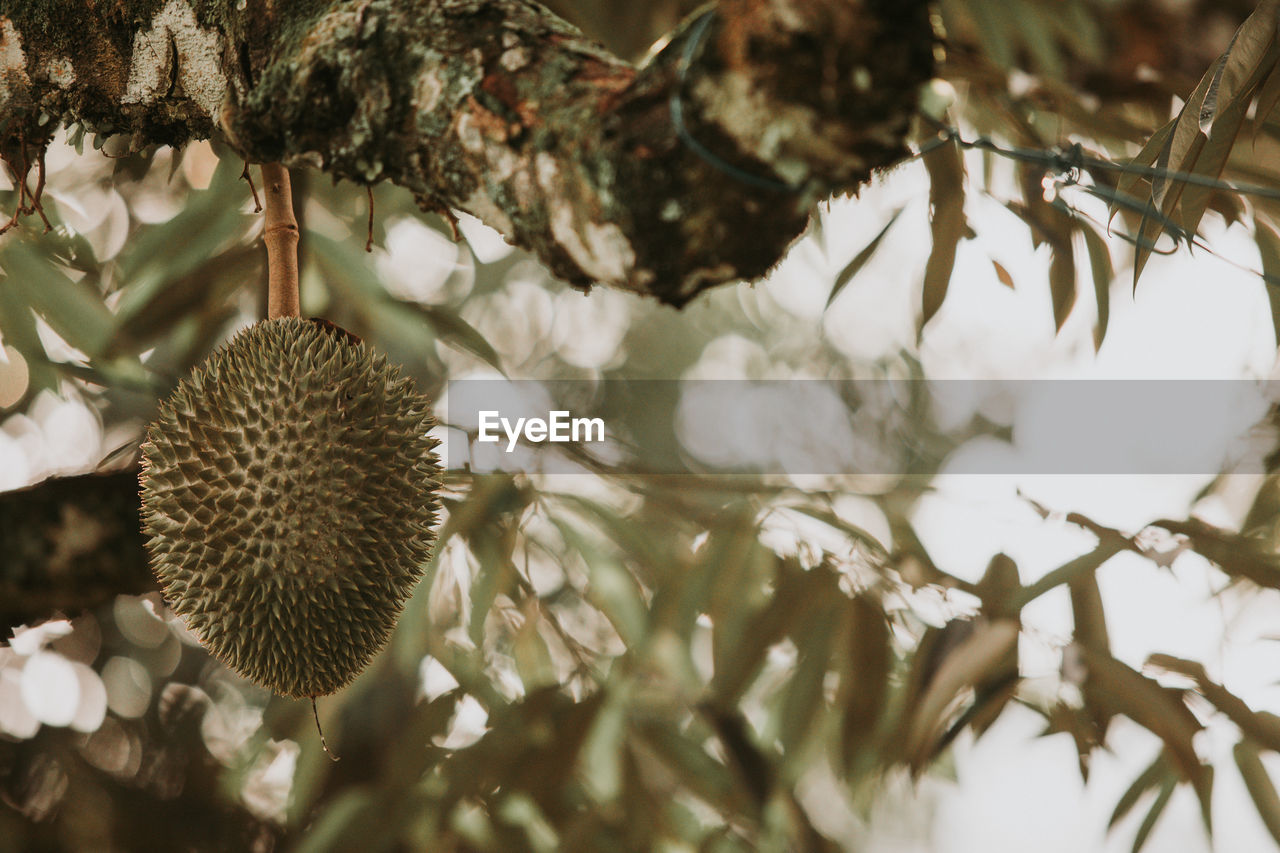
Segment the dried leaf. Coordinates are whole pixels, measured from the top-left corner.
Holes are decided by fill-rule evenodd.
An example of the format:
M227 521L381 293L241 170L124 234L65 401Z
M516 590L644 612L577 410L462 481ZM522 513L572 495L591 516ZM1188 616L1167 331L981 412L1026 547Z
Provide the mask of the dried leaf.
M1010 289L1015 290L1015 284L1012 277L1005 267L998 262L992 259L992 263L998 279L1001 283Z
M937 148L925 155L924 160L930 179L930 224L932 239L932 250L926 264L923 292L921 330L937 312L945 298L954 266L958 244L965 231L966 225L964 214L964 167L962 153L958 145L954 143Z
M1112 261L1108 247L1102 235L1086 224L1081 224L1079 230L1084 238L1087 251L1089 256L1097 309L1097 319L1093 335L1095 351L1099 350L1104 340L1109 323L1110 288L1114 275Z

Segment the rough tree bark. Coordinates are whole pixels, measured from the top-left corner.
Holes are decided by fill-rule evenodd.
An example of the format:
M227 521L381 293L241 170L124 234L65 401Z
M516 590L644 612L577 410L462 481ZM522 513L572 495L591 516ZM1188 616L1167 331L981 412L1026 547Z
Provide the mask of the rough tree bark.
M605 282L679 306L714 284L762 276L804 229L815 201L858 188L876 170L900 161L919 86L933 75L935 41L926 3L910 0L722 0L679 32L641 68L608 53L539 5L519 0L0 0L0 152L20 170L33 163L57 126L71 122L134 147L212 137L224 139L250 161L313 167L362 184L390 180L411 190L425 209L469 211L542 259L556 275L579 288Z

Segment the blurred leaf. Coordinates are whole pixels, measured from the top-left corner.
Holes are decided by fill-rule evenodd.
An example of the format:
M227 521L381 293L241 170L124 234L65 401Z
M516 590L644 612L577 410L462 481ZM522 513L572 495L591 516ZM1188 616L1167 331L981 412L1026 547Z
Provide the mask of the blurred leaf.
M993 259L991 261L999 281L1011 290L1016 290L1014 281L1007 269L997 261Z
M1254 140L1256 141L1259 132L1271 116L1277 103L1280 102L1280 66L1275 66L1259 87L1254 117Z
M889 622L881 606L865 594L852 598L846 608L848 623L848 639L846 669L843 673L838 701L841 711L841 742L843 765L846 771L852 768L860 753L866 748L884 713L889 691L889 679L893 660Z
M730 765L758 808L764 808L775 784L775 774L772 764L759 747L749 725L739 711L704 706L703 711L710 721L729 760Z
M1280 233L1259 216L1255 216L1254 222L1255 230L1255 240L1259 251L1263 269L1264 285L1269 304L1274 337L1277 346L1280 347Z
M626 645L631 648L637 647L645 640L648 610L642 589L624 565L605 549L600 547L571 524L553 516L552 521L568 544L581 554L590 572L590 581L586 591L587 598L607 616Z
M539 630L542 614L536 598L525 599L523 607L524 617L523 621L512 639L512 656L515 662L517 672L526 690L530 691L543 687L558 683L558 674L547 645Z
M1150 765L1140 774L1135 779L1118 800L1108 822L1108 831L1112 829L1130 813L1144 794L1160 785L1167 780L1175 782L1177 778L1169 764L1166 751L1162 749Z
M295 849L300 853L322 853L355 849L368 849L369 833L371 828L370 812L375 802L373 794L369 789L354 787L341 792L325 802L325 806Z
M307 241L326 275L326 280L342 293L349 307L369 320L376 317L397 327L403 335L420 345L438 339L476 356L505 375L500 357L489 342L453 308L427 305L395 299L387 292L369 258L363 253L345 241L338 241L316 232L308 232Z
M1055 325L1056 330L1060 330L1071 312L1077 298L1075 264L1069 241L1060 250L1055 248L1049 271L1050 288L1052 300Z
M1090 261L1090 266L1094 287L1097 310L1097 319L1093 335L1095 352L1100 349L1106 334L1109 323L1109 300L1110 288L1114 275L1110 252L1104 239L1092 226L1082 223L1079 229L1084 238Z
M425 305L414 302L398 302L410 310L422 314L433 327L438 338L476 356L494 368L503 375L507 375L497 352L481 333L463 319L455 309L442 306Z
M1109 656L1081 646L1076 646L1088 669L1088 677L1085 686L1091 704L1113 713L1123 714L1160 738L1164 743L1181 777L1191 782L1201 802L1206 818L1208 813L1209 790L1212 782L1211 769L1200 762L1193 745L1193 738L1203 727L1183 704L1177 692L1168 690L1122 663Z
M937 312L945 299L955 262L958 244L965 231L966 225L964 214L964 167L962 151L957 143L952 142L928 152L923 159L930 178L930 226L932 238L932 249L926 264L923 292L921 330Z
M658 522L626 515L608 504L584 496L568 493L543 491L540 496L545 500L552 500L576 512L600 531L635 561L643 565L668 564L676 559L671 547L675 537L654 536L649 526L654 523L671 523L672 519L665 517Z
M497 596L510 594L513 590L517 579L517 573L512 560L512 550L515 545L515 531L513 526L492 524L482 527L481 535L468 536L469 549L478 562L478 569L471 583L471 610L468 634L472 642L478 647L484 646L486 620Z
M792 633L803 633L814 610L829 603L825 597L831 591L830 579L823 574L799 570L786 561L780 568L775 591L764 608L750 616L744 623L744 629L734 643L716 643L717 652L710 691L718 707L731 707L737 703L759 674L770 648Z
M1214 526L1195 517L1184 521L1164 519L1156 521L1153 525L1187 537L1193 550L1212 561L1225 573L1235 579L1245 578L1260 586L1280 589L1280 556L1260 542Z
M701 742L684 735L674 727L657 721L633 723L633 730L643 745L668 767L675 777L693 794L723 814L733 814L747 804L747 800L736 794L734 781L725 765L717 761L703 749Z
M599 693L577 702L566 696L559 686L529 692L520 702L495 708L489 717L489 730L474 745L453 751L443 763L442 770L449 782L445 802L450 805L499 790L511 793L519 791L529 794L548 817L557 821L577 808L569 794L574 788L569 784L581 762L581 751L603 706L604 694Z
M157 281L157 286L148 297L134 300L126 313L117 316L116 321L123 338L136 351L144 350L157 340L171 334L180 323L205 307L228 301L241 287L256 280L264 262L261 247L241 246L224 252L216 263L204 263L185 274ZM117 340L115 350L122 343Z
M82 282L73 281L44 258L39 257L31 246L13 240L0 255L0 264L9 275L4 285L20 289L28 302L68 344L83 352L92 359L102 354L114 333L114 319L99 293Z
M120 281L123 292L116 311L117 323L122 326L131 322L135 315L147 310L157 300L168 298L162 292L187 278L207 275L206 267L218 268L218 260L244 232L252 220L240 212L244 192L224 160L220 165L208 190L191 192L187 197L183 209L169 220L139 229L125 245L117 261L116 278ZM260 242L254 246L262 251Z
M1242 700L1209 678L1203 664L1163 654L1152 654L1147 661L1147 665L1185 676L1194 681L1199 693L1240 728L1244 735L1269 749L1280 752L1280 720L1273 715L1255 712Z
M716 646L721 647L739 632L737 627L755 605L763 602L764 594L762 588L744 583L752 572L752 566L758 558L777 561L772 552L766 553L759 542L755 508L744 503L738 503L724 510L685 570L656 589L651 609L654 624L672 630L686 648L690 644L698 614L711 613L718 585L726 585L743 593L756 592L755 601L749 597L737 602L737 612L729 614L728 624L716 626Z
M932 677L922 679L922 688L915 697L908 697L901 729L902 747L906 760L917 771L923 767L944 732L950 711L966 688L973 688L985 680L1000 678L1000 670L1007 665L1011 652L1015 654L1020 631L1017 623L1009 618L972 624L972 631L941 658Z
M1212 180L1220 177L1258 87L1270 76L1280 60L1280 45L1277 41L1276 22L1278 6L1276 0L1264 0L1236 32L1227 50L1204 76L1173 121L1155 164L1174 173L1190 174ZM1211 187L1196 183L1189 183L1177 174L1167 176L1157 175L1152 179L1150 197L1154 210L1169 217L1180 206L1179 224L1188 238L1194 235L1208 203ZM1134 263L1134 288L1161 229L1144 216Z
M598 803L608 803L616 800L623 788L623 761L632 694L625 683L612 685L608 688L602 705L583 743L580 760L586 784Z
M1111 651L1102 598L1095 573L1087 572L1073 577L1068 584L1074 624L1073 637L1075 642L1088 649L1101 655L1110 655ZM1087 686L1090 675L1086 672L1083 688L1085 706L1082 710L1088 721L1091 730L1079 746L1089 750L1104 743L1112 714L1107 708L1094 705L1090 700L1090 693ZM1087 757L1082 750L1081 757L1082 774L1087 766Z
M1280 795L1278 795L1270 776L1262 762L1258 748L1247 739L1236 744L1233 748L1233 755L1238 768L1261 819L1274 840L1280 845Z
M1081 576L1090 575L1121 551L1126 549L1127 543L1118 538L1104 538L1094 550L1073 559L1046 574L1036 581L1029 584L1017 595L1016 604L1019 609L1052 589L1071 582Z
M900 207L891 215L888 221L877 234L837 275L833 286L826 303L826 308L830 306L845 287L856 275L876 252L882 240L898 219L904 208Z
M819 521L847 535L855 545L859 546L879 560L889 557L889 552L879 540L864 528L849 522L827 507L806 502L790 505L790 509Z
M1132 849L1133 853L1138 853L1144 846L1151 832L1167 805L1176 787L1176 780L1172 778L1167 778L1162 781L1158 794L1149 811L1137 831Z
M1019 167L1019 178L1024 202L1009 201L1006 206L1030 225L1034 246L1047 243L1052 251L1049 272L1049 283L1056 330L1060 330L1074 306L1077 296L1073 236L1076 226L1076 214L1059 199L1045 200L1044 175L1042 168L1032 164L1024 164Z
M29 375L27 396L44 389L56 387L57 374L51 366L38 333L35 316L24 295L7 277L0 277L0 332L4 338L4 343L15 347L22 353L28 365Z
M833 575L822 600L826 606L820 607L792 637L797 649L797 661L782 698L777 733L792 772L798 778L803 767L795 762L803 757L802 747L812 738L821 732L821 728L816 722L825 703L824 692L825 678L829 668L832 647L840 613L833 605L839 602L840 594Z

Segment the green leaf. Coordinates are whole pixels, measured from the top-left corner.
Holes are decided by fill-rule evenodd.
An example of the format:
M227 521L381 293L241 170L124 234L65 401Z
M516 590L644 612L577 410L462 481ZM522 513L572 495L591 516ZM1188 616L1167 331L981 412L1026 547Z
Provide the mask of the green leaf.
M779 714L778 738L788 759L789 769L798 777L802 768L796 761L804 761L803 747L820 732L820 726L815 723L824 704L824 682L829 666L839 613L835 608L828 606L822 608L792 635L798 654L794 672L787 685ZM833 603L832 595L840 595L838 588L832 588L824 598L827 603Z
M904 208L900 207L893 213L888 221L876 235L837 275L825 307L829 307L846 286L876 252L882 240L898 219Z
M732 814L740 803L735 794L734 781L726 766L709 755L702 745L702 740L684 735L676 728L658 721L633 723L632 730L662 763L666 765L678 781L692 793L723 814Z
M424 305L413 302L397 302L410 310L420 314L430 323L439 339L474 355L493 367L502 374L507 375L497 352L478 330L464 320L455 309L439 306Z
M775 593L763 608L744 621L744 629L734 643L717 643L710 691L717 706L726 707L734 706L754 681L762 668L769 648L781 641L789 634L802 632L813 610L823 604L825 594L830 592L829 579L822 574L796 570L780 570Z
M220 258L244 232L252 220L240 212L243 189L225 162L220 164L209 190L188 193L183 210L165 222L139 229L126 244L118 259L117 276L123 291L116 313L118 323L123 326L137 314L149 310L153 302L167 298L162 291L191 276L198 277L209 264L217 267Z
M859 595L851 600L845 609L848 619L848 639L846 669L843 673L838 701L842 710L841 727L842 756L846 770L851 770L859 755L864 751L884 714L889 692L889 681L893 660L889 622L881 606L866 595Z
M529 598L525 600L524 613L524 620L512 639L512 654L517 672L527 692L559 682L558 674L546 643L539 630L541 615L536 599Z
M237 247L226 252L213 261L202 264L186 273L167 278L155 278L156 286L146 295L140 289L133 292L139 296L131 302L126 313L117 315L116 321L120 334L117 344L129 343L135 352L144 350L156 341L174 333L175 329L192 314L229 301L240 288L257 281L264 259L261 255L261 247Z
M23 294L5 277L0 277L0 334L3 334L5 344L13 346L21 352L27 363L29 372L28 393L54 387L57 382L57 373L50 364L38 334L35 317Z
M1254 132L1255 142L1259 132L1270 117L1280 99L1280 64L1271 70L1266 79L1260 86L1256 102Z
M1272 325L1276 346L1280 348L1280 235L1274 227L1256 215L1254 221L1256 243L1258 247L1263 268L1264 284L1270 308Z
M507 594L512 591L517 576L511 555L516 540L511 530L500 530L497 525L490 524L482 528L479 536L468 537L469 549L480 565L471 585L471 610L468 634L473 644L480 648L484 646L486 620L498 595Z
M104 352L114 333L115 319L98 292L81 281L74 281L45 259L37 255L32 247L24 243L14 242L7 246L0 258L0 264L9 275L4 285L20 289L26 300L67 343L83 352L92 360Z
M636 647L645 639L648 620L648 610L642 589L628 570L614 555L594 542L570 523L553 517L552 521L568 544L581 554L590 572L590 579L585 596L606 615L627 647Z

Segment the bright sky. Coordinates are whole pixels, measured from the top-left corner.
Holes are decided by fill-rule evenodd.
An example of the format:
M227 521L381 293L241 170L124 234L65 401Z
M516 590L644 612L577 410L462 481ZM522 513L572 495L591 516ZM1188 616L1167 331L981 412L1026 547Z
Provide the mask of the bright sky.
M1054 335L1046 275L1048 250L1033 251L1027 229L996 201L971 194L966 208L979 239L962 243L947 301L925 332L920 353L927 375L940 378L1187 379L1267 378L1275 367L1275 347L1266 297L1260 278L1238 267L1260 269L1256 248L1243 228L1207 219L1204 228L1213 249L1239 266L1201 252L1153 257L1134 296L1125 243L1110 240L1120 279L1112 287L1110 331L1096 356L1091 339L1095 311L1089 271L1081 269L1080 300L1060 335ZM1157 754L1158 740L1129 721L1119 721L1110 734L1111 754L1097 754L1088 787L1082 786L1070 737L1036 738L1042 722L1029 711L1010 713L975 746L967 737L956 747L958 783L930 782L917 795L938 810L932 826L919 827L910 810L882 812L868 849L877 853L990 853L1127 851L1154 795L1148 795L1110 837L1104 831L1118 797ZM1026 583L1089 549L1094 538L1062 522L1043 522L1018 495L1019 491L1059 512L1075 511L1131 532L1160 516L1185 517L1208 476L953 476L940 477L938 493L923 500L915 519L926 548L945 571L976 581L994 552L1013 556ZM821 276L812 274L823 258L803 245L777 273L768 293L791 312L820 320L826 333L853 356L870 356L912 342L924 259L918 247L928 246L923 199L928 197L923 167L898 170L855 204L834 205L826 232L850 236ZM1115 654L1135 668L1153 651L1195 658L1257 710L1280 712L1279 666L1269 636L1280 617L1280 594L1211 595L1226 579L1196 555L1182 555L1168 573L1133 555L1114 558L1099 574ZM1263 850L1272 846L1230 757L1235 727L1215 720L1195 746L1215 766L1214 820L1218 850ZM1072 627L1069 603L1064 589L1028 607L1021 663L1024 675L1053 677ZM1209 852L1194 795L1180 787L1148 843L1149 851ZM830 278L902 204L912 205L874 259L824 316L821 312ZM1243 477L1195 507L1197 515L1217 524L1240 524L1259 478ZM1012 291L997 279L992 258L1007 268L1017 286ZM1105 212L1073 196L1070 201L1105 222ZM1280 762L1265 759L1275 778L1280 779Z

